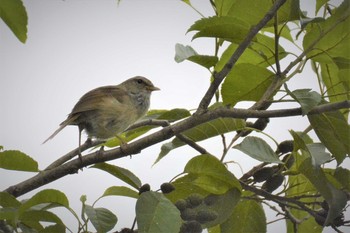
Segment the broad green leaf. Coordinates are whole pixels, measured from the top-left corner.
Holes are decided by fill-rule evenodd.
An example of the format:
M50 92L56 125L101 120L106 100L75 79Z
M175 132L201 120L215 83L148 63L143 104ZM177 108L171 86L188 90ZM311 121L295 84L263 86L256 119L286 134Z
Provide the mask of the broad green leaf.
M243 141L239 144L233 147L234 148L239 150L253 158L263 162L274 163L282 163L279 159L275 152L272 149L263 139L257 137L249 136L245 137Z
M321 102L322 98L320 94L314 91L311 91L311 89L299 89L290 93L293 99L294 98L301 106L303 116L304 115L306 115L310 110L316 106Z
M172 122L180 120L188 117L192 115L191 114L187 109L178 108L173 109L169 110L168 110L159 115L156 119L161 120L167 120L170 122Z
M187 60L191 61L208 69L209 69L214 66L215 66L218 61L218 57L214 56L204 55L196 55L189 57Z
M197 55L199 54L190 46L189 45L185 46L181 44L176 44L175 47L175 61L178 63L182 62L192 56Z
M90 167L92 168L96 168L105 171L121 180L135 188L138 189L142 186L140 179L130 171L124 168L113 165L106 163L99 163L92 166Z
M28 210L29 211L25 211L20 217L19 220L26 225L37 230L42 230L45 228L39 223L42 222L47 222L59 224L64 226L63 222L62 221L58 216L53 213L48 211Z
M338 180L347 191L350 191L350 171L347 169L341 167L337 167L334 173L334 177Z
M325 223L326 225L330 223L337 217L342 213L343 209L347 203L347 197L344 191L339 190L334 187L327 179L323 171L320 167L316 167L312 165L311 159L305 159L301 164L298 169L312 184L321 194L325 199L329 205L329 209L327 217Z
M27 38L27 28L28 20L27 13L22 1L20 0L0 0L0 16L1 18L7 25L19 40L24 44Z
M95 208L91 206L87 205L85 205L85 214L86 214L96 230L100 233L108 232L113 229L113 228L116 224L118 219L117 218L111 211L105 208Z
M262 233L266 232L266 217L262 205L257 202L253 200L247 200L241 199L238 203L234 208L232 214L228 220L221 224L221 233L242 232L240 233L251 232L257 232Z
M233 188L242 189L236 177L230 172L227 169L215 156L209 155L203 154L205 155L200 155L193 158L186 164L184 171L186 173L196 176L196 179L192 180L194 184L207 191L214 194L222 194Z
M233 106L237 103L241 101L258 101L262 96L270 85L273 79L274 75L272 72L264 68L255 65L249 64L237 64L234 68L228 75L224 81L221 91L224 104L229 104Z
M9 207L3 207L5 208L0 208L0 220L8 220L10 224L10 221L15 221L17 216L18 210L17 208Z
M136 200L139 196L138 192L127 187L121 186L114 186L107 188L103 194L102 197L111 196L122 196L136 198Z
M309 152L312 157L312 161L314 166L319 166L331 160L331 156L330 155L326 150L325 146L321 143L315 143L311 144L308 144L307 147Z
M57 190L51 189L47 189L39 192L22 204L19 209L19 213L21 214L28 209L36 205L44 203L53 203L58 204L65 207L69 209L69 204L68 200L66 196L63 192Z
M138 228L138 233L165 233L163 232L172 233L178 233L180 229L182 222L179 211L163 194L151 191L141 194L136 204L136 216Z
M54 224L56 225L52 225L45 227L42 231L41 229L40 233L64 233L66 232L66 228L65 225L59 224Z
M316 195L318 192L312 184L306 177L301 174L288 177L288 187L286 190L286 196L291 197L305 195ZM298 225L298 230L301 232L310 232L321 233L323 228L318 224L316 222L313 217L309 217L309 218ZM299 210L295 209L291 209L291 213L298 219L304 219L310 215L304 211ZM322 198L313 198L307 197L309 198L304 198L299 201L306 202L313 202L317 201L322 202ZM295 233L293 225L287 218L287 233ZM297 154L296 158L299 158Z
M316 3L315 16L321 8L323 6L327 3L328 3L329 0L316 0Z
M6 150L8 151L4 151L0 152L0 167L4 169L15 170L23 171L38 172L38 163L33 159L27 155L22 152L15 150Z
M270 66L276 62L275 57L275 42L274 38L272 38L263 34L257 34L256 36L256 40L252 42L251 43L249 47L252 50L263 59L264 59L264 63L262 63L258 65L262 67L266 67ZM278 57L280 61L285 57L287 56L287 54L284 48L280 45L278 45ZM248 61L247 63L253 63L249 61Z
M289 25L285 25L282 27L278 29L280 30L279 33L280 37L282 37L288 40L293 43L294 43L294 40L291 34L291 32L288 26ZM269 32L273 34L274 34L274 27L267 27L269 28L265 28L261 31L265 32Z
M10 194L6 192L0 192L0 206L5 207L13 207L18 208L21 204L15 197Z
M195 39L201 37L209 37L220 38L231 41L239 43L244 39L247 34L249 30L249 24L235 17L227 16L218 17L216 16L207 18L203 18L195 22L188 30L188 32L194 31L198 31L192 38ZM195 55L197 54L192 54Z
M350 79L349 81L350 68L347 67L349 66L342 67L339 63L337 64L335 63L335 59L332 60L334 61L324 62L320 63L321 75L322 80L325 85L327 89L327 93L329 97L330 102L336 102L350 99Z
M275 63L275 55L273 51L275 47L274 40L266 35L258 34L255 41L251 43L249 47L245 50L236 63L237 64L247 63L263 67L267 67ZM220 72L229 60L237 48L239 44L231 43L223 53L220 59L215 67L215 71ZM279 60L283 59L287 55L283 47L279 46Z
M291 131L291 133L294 139L294 150L295 152L299 150L300 148L301 154L297 154L298 158L297 164L299 165L306 159L311 159L312 164L315 168L319 168L318 167L326 162L328 162L331 158L330 154L327 152L325 146L321 143L319 143L307 142L308 138L302 137L302 134L299 134L293 131Z
M214 1L221 6L225 6L226 9L222 10L225 15L234 16L248 23L252 26L257 24L265 15L272 6L273 2L266 0L258 0L260 1L252 0L237 0L235 1L219 0ZM285 4L279 9L278 14L278 23L282 24L289 21L298 20L300 11L299 6L299 0L287 0ZM265 26L268 27L273 25L273 19ZM219 2L226 2L233 2L232 4L228 3L223 4Z
M186 136L190 139L196 142L200 141L229 132L242 129L245 127L245 121L241 119L225 118L220 118L201 124L182 133L182 134ZM182 146L186 145L184 142L177 138L174 138L171 142L163 144L161 148L161 151L159 155L154 164L158 162L172 150Z
M350 127L343 115L338 111L330 112L319 114L308 115L308 119L316 134L320 140L327 148L331 152L332 156L336 159L338 164L341 164L345 157L350 154Z
M339 57L350 58L350 55L348 51L350 51L350 33L347 31L350 26L350 1L343 1L343 3L336 9L335 13L324 21L316 24L315 25L311 24L308 29L303 41L304 50L308 49L313 43L317 41L317 42L313 49L306 55L316 61L324 62L329 60L332 57Z

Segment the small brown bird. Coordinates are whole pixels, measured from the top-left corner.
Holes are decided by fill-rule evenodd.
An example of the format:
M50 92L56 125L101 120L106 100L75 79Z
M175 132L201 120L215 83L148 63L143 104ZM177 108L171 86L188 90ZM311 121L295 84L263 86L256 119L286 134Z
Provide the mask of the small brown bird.
M68 116L66 120L61 123L59 128L47 139L42 143L44 143L56 136L60 131L68 125L77 125L79 130L79 149L81 144L81 132L85 130L89 138L104 139L108 139L117 136L147 113L150 105L150 97L152 92L160 89L154 86L151 81L144 77L137 76L127 80L120 84L115 86L104 86L91 90L81 97Z

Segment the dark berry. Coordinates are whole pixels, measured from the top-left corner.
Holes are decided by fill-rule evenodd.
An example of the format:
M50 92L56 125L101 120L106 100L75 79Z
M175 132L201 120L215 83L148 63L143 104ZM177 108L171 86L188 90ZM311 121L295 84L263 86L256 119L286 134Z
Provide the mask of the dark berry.
M182 225L180 229L180 233L200 233L202 232L202 228L200 223L196 221L190 221L186 222Z
M293 151L294 145L293 146L294 142L291 140L287 140L282 142L278 145L276 152L276 154L283 154L288 153Z
M202 224L215 220L218 216L218 215L215 211L209 210L202 210L198 211L196 218L197 221Z
M197 193L193 194L192 194L187 197L187 206L188 208L192 208L196 207L202 203L203 201L203 196L199 194L195 194Z
M269 178L274 174L275 170L273 167L264 167L254 172L253 177L255 182L261 182L265 181Z
M150 185L149 184L145 184L141 186L139 190L139 194L140 194L144 192L150 191Z
M181 217L183 220L188 221L195 220L196 218L196 211L193 209L186 208L186 210L185 208L182 212L181 210Z
M284 180L284 176L280 174L276 174L267 179L265 183L263 184L262 189L263 189L267 192L272 192L282 185L282 184Z
M181 211L185 210L187 206L187 204L186 200L182 199L179 199L175 204L176 207Z
M169 193L175 190L175 187L170 183L163 183L160 188L161 188L161 191L165 194Z

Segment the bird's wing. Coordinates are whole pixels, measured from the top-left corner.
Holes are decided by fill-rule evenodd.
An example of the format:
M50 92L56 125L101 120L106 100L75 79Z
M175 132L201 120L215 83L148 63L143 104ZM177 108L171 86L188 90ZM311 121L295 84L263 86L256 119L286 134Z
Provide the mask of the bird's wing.
M125 98L127 95L126 91L116 86L104 86L90 91L81 97L80 99L74 107L72 111L69 115L69 116L73 116L79 113L85 112L87 111L98 110L102 103L106 101L111 101L115 102L116 101L120 103L124 103L126 100Z

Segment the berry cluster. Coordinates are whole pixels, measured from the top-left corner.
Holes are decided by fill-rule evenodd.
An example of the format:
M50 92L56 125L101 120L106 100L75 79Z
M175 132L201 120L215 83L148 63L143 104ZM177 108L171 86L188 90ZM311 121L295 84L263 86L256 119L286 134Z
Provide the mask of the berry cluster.
M210 222L214 220L218 217L217 213L209 208L209 206L211 203L210 196L206 198L199 194L192 194L185 199L180 199L174 204L180 211L181 217L184 221L183 225L181 226L180 233L198 233L202 232L203 227L202 225L206 223Z

